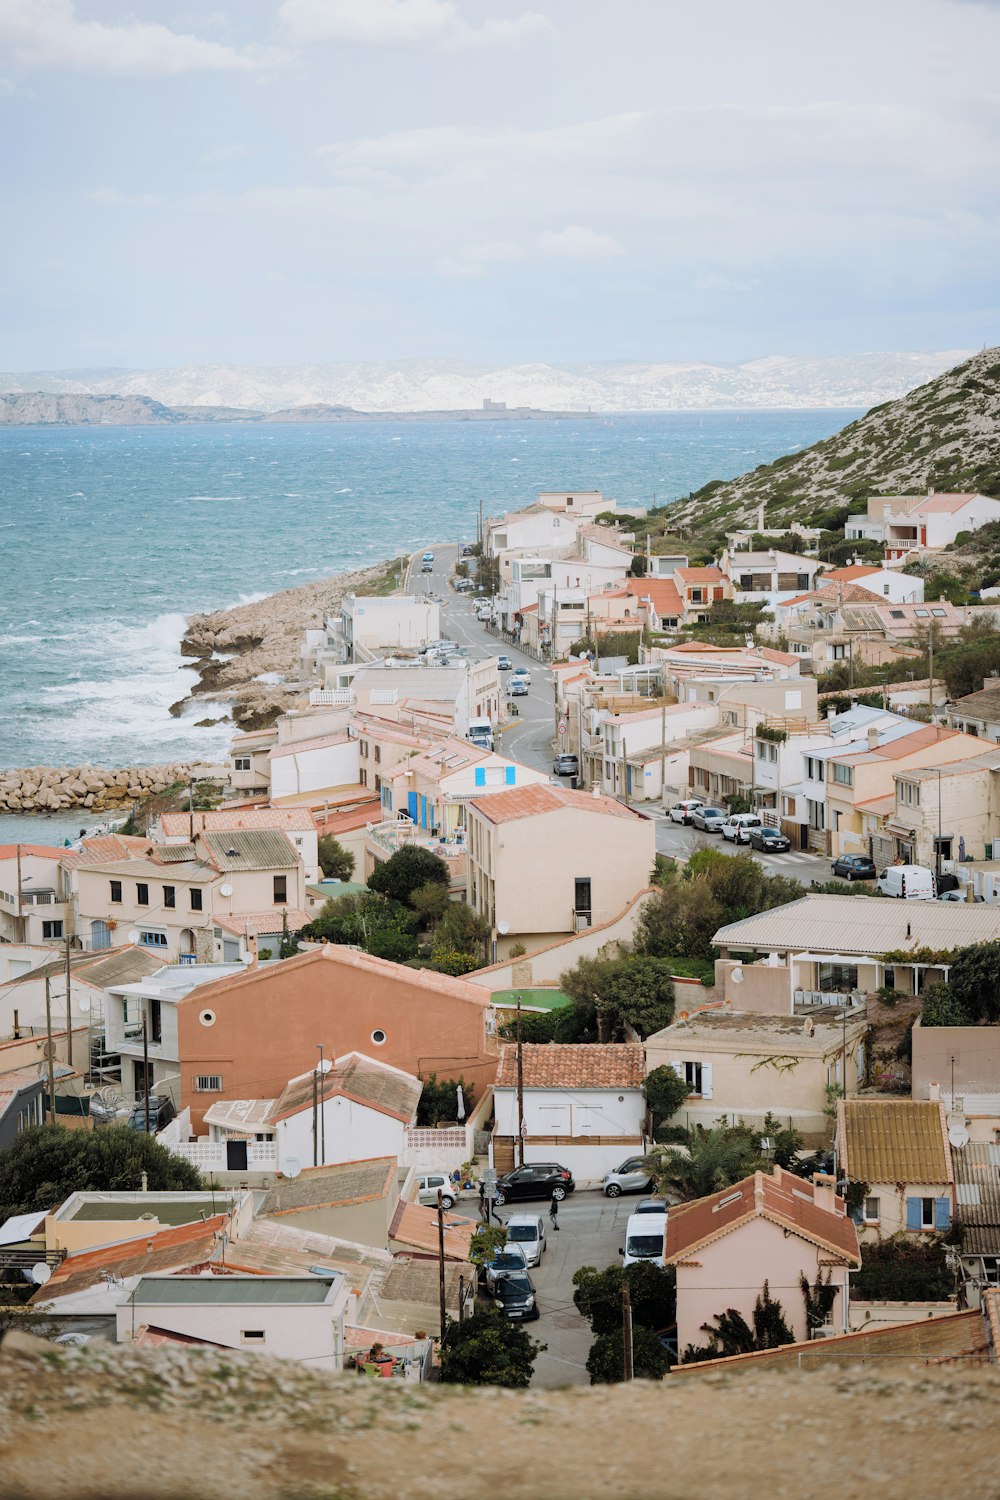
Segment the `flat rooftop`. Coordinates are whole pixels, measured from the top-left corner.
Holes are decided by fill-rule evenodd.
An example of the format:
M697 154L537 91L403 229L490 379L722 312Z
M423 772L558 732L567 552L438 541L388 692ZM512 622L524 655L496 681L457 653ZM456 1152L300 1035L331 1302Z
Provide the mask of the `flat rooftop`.
M132 1222L150 1214L163 1225L178 1227L230 1210L243 1195L237 1192L218 1191L214 1193L160 1193L123 1192L119 1193L79 1192L72 1194L56 1211L54 1217L60 1221L107 1222Z
M264 1276L175 1276L144 1278L140 1280L133 1295L134 1301L147 1305L244 1305L273 1304L296 1305L323 1304L340 1277L335 1274L327 1276L286 1277Z

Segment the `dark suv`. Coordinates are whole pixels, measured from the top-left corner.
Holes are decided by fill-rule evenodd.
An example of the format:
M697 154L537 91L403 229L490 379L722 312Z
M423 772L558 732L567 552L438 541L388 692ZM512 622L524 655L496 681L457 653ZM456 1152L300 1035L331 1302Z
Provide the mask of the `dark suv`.
M150 1095L148 1099L148 1109L149 1133L156 1133L163 1128L173 1119L176 1112L171 1098L167 1095L162 1096ZM134 1107L127 1123L130 1128L145 1132L146 1128L146 1101L140 1101Z
M497 1184L496 1204L533 1199L555 1199L559 1202L575 1190L575 1183L570 1171L555 1163L537 1163L520 1167L498 1179Z

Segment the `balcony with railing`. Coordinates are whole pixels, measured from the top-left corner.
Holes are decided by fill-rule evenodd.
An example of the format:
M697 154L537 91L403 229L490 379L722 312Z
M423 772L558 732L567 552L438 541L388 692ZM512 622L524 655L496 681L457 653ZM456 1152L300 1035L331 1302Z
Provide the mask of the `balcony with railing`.
M404 816L366 825L366 848L373 859L381 863L407 845L417 845L428 850L445 861L451 878L449 884L454 889L465 889L467 863L467 846L463 830L447 837L423 828Z

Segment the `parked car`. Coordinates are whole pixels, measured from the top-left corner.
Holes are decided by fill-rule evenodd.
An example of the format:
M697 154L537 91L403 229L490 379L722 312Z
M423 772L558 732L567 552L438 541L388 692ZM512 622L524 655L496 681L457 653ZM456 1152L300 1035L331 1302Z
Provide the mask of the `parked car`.
M632 1214L627 1221L624 1246L619 1252L623 1257L623 1265L627 1266L642 1260L648 1260L661 1267L664 1263L667 1215Z
M553 762L553 773L557 776L577 776L579 772L579 760L575 754L563 753L556 756Z
M474 554L474 547L470 544L463 544L461 551L462 558L473 556Z
M511 681L523 681L530 685L530 672L525 666L518 666L513 669Z
M540 1315L536 1300L535 1287L528 1273L524 1272L504 1274L499 1280L495 1289L496 1300L505 1316L512 1321L526 1321L537 1319Z
M540 1265L542 1255L547 1247L544 1225L541 1216L534 1214L516 1214L509 1217L506 1224L507 1242L504 1249L516 1248L523 1253L529 1266Z
M513 664L508 655L501 653L497 659L498 669L501 671L508 671L512 670Z
M529 685L526 679L517 678L513 678L510 683L508 690L511 697L529 696Z
M949 890L943 892L938 895L937 899L942 902L965 903L967 898L963 890ZM982 897L974 897L974 900L982 900Z
M443 1170L421 1174L417 1179L418 1203L437 1207L437 1195L439 1188L442 1195L442 1206L446 1209L453 1208L455 1201L455 1190L449 1174Z
M899 865L889 867L878 875L875 888L884 895L898 899L915 900L933 900L937 893L934 872L928 868L916 865Z
M535 1199L555 1199L559 1202L575 1190L575 1182L570 1171L558 1164L549 1162L522 1166L498 1179L495 1203L502 1206L505 1202Z
M702 799L692 798L675 803L669 810L669 819L675 823L686 825L691 823L693 812L704 805Z
M602 1186L605 1196L615 1199L624 1192L647 1191L653 1187L654 1183L642 1156L634 1156L625 1160L618 1168L608 1172L604 1177Z
M719 808L702 806L693 810L690 821L692 826L704 832L717 833L721 831L723 825L727 818L726 812Z
M487 1289L494 1292L498 1280L506 1274L527 1271L527 1257L521 1246L507 1245L495 1253L491 1260L485 1264L485 1278Z
M748 832L746 840L750 847L764 853L779 853L788 851L791 847L788 838L777 829L762 825L759 827L751 828Z
M148 1100L148 1128L150 1133L155 1133L162 1129L174 1118L176 1111L172 1099L167 1095L149 1095ZM129 1128L145 1132L147 1115L147 1101L141 1100L136 1103L127 1121Z
M750 830L763 826L762 821L757 814L749 813L740 813L729 816L724 822L721 831L724 839L738 843L747 843Z
M834 861L831 868L833 875L852 881L858 879L875 879L878 872L875 864L868 856L854 855L843 855Z
M634 1211L633 1217L643 1214L666 1214L668 1210L668 1205L665 1199L661 1197L650 1196L640 1199Z

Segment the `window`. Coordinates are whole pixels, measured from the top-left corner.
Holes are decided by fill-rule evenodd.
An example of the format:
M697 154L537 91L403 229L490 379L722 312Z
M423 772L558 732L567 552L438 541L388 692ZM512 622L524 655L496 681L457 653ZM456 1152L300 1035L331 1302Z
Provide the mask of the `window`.
M287 877L283 875L273 877L273 899L275 903L281 903L287 901Z
M918 784L901 781L898 782L899 800L907 806L920 806L920 788Z
M576 878L575 883L574 910L578 913L590 913L592 909L592 883L590 878Z
M114 904L122 904L122 882L119 880L110 880L110 901Z
M684 1062L684 1075L685 1081L691 1093L700 1095L702 1091L702 1064L695 1062Z
M199 1020L202 1025L208 1027L214 1025L216 1018L215 1013L210 1009L204 1009L199 1016Z
M149 1041L156 1044L162 1043L162 1010L160 1000L151 998L149 1002Z
M928 609L918 608L914 611L917 618L929 618L929 613Z
M63 920L48 920L42 922L43 936L43 940L48 939L61 939L63 936Z
M363 766L359 772L359 781L362 786L367 786L367 771Z
M935 1210L934 1212L935 1200L932 1198L920 1198L921 1212L921 1228L926 1229L933 1229L935 1226Z
M254 1330L241 1330L241 1342L244 1344L263 1344L266 1340L266 1334L264 1330L252 1329Z
M895 989L896 983L895 969L892 967L885 967L883 975L883 984L888 989Z
M195 1075L193 1082L194 1092L221 1092L223 1088L223 1075Z
M191 911L199 911L203 910L203 893L201 889L197 888L191 888L189 893L190 907Z
M241 771L248 772L252 769L251 762L251 758L248 756L236 756L233 763L235 771Z
M833 766L833 774L832 779L835 783L851 787L853 784L853 768L848 766L835 763Z
M163 887L164 899L163 904L165 908L174 909L176 905L176 888L170 884Z
M136 890L136 900L138 905L145 906L149 906L149 887L147 883L137 883Z
M374 749L374 759L375 763L381 763L381 747L377 744Z
M872 1196L864 1198L864 1223L877 1223L880 1219L880 1199L876 1196Z
M374 789L376 793L381 793L382 785L382 779L380 775L376 773L374 780Z
M898 609L894 609L889 612L892 619L905 619L905 611Z
M140 930L140 936L139 940L141 945L159 948L168 948L168 939L166 933L160 930Z
M938 608L932 608L931 615L936 618L944 618L946 613L944 609Z
M951 836L941 836L935 835L934 840L935 852L939 853L941 860L951 860L952 856L952 840Z
M375 1029L371 1034L371 1039L374 1044L380 1046L385 1044L387 1037L386 1032L382 1029Z

